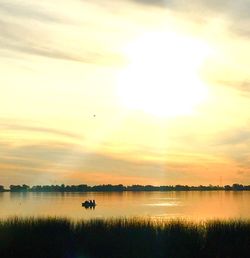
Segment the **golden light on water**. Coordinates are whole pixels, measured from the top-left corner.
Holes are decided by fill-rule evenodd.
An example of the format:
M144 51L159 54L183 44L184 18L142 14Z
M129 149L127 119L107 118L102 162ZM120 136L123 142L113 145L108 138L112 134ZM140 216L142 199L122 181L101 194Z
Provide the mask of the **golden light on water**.
M129 44L125 50L125 54L128 60L128 66L121 71L118 80L118 94L121 102L126 108L134 110L141 110L156 116L171 117L182 115L192 114L197 106L205 101L208 97L209 93L207 87L200 77L200 70L207 57L212 53L212 48L203 42L196 39L172 32L148 32Z

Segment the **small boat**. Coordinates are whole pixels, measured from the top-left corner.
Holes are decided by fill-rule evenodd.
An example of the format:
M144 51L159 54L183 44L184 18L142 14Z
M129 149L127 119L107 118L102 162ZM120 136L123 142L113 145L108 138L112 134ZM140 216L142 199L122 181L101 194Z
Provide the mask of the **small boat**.
M86 208L93 207L97 206L96 205L95 200L92 201L92 200L87 201L86 199L86 201L82 203L82 206Z

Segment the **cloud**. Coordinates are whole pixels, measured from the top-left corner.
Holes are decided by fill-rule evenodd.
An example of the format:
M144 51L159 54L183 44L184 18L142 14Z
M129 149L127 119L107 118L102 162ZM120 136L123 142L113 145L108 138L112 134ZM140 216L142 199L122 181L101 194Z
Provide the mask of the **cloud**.
M89 152L79 145L54 142L50 141L36 144L28 144L20 146L13 146L12 144L0 143L0 151L2 154L0 158L0 183L6 185L10 184L25 183L34 184L38 183L43 184L47 184L55 181L59 183L66 182L64 180L76 183L82 183L78 180L89 179L88 184L97 182L93 176L97 173L102 174L104 177L97 180L99 182L107 183L106 177L111 179L113 175L118 181L118 178L141 178L142 181L153 177L159 179L158 177L164 175L164 167L157 162L139 161L135 161L118 158L105 154L94 152ZM8 179L4 178L6 174L8 174Z
M215 144L214 147L218 154L219 153L221 154L219 155L224 155L227 159L233 161L233 162L239 169L243 168L244 169L250 169L250 153L249 149L250 143L250 129L245 127L241 127L243 128L236 128L223 132L219 135L217 139L214 139ZM248 175L245 172L244 176ZM250 172L249 170L248 173Z
M250 78L249 79L244 79L241 81L217 81L224 86L231 87L234 89L238 90L243 96L245 96L249 97L250 91ZM249 78L250 76L250 74L249 73Z
M244 145L248 145L250 141L250 129L246 127L241 127L239 128L234 128L226 131L220 134L219 139L215 140L215 141L217 144L217 146L221 145L222 146L229 146Z
M75 1L70 6L71 10L68 10L67 1L62 2L60 8L56 8L50 2L36 3L29 1L16 2L16 1L11 3L7 2L0 3L0 32L0 50L18 53L72 61L93 64L112 64L117 62L121 62L121 57L100 43L95 34L97 34L95 20L89 20L82 17L72 15L76 7L81 8L88 8L89 3L86 6L79 2Z
M28 4L22 1L23 2L17 2L1 1L0 4L0 9L1 13L6 14L10 16L18 17L26 19L42 21L43 22L56 22L61 21L63 20L59 19L52 14L48 9L43 9L40 5L40 8L35 8L35 6L33 5Z
M103 55L99 52L95 52L92 50L86 50L80 54L76 51L68 46L65 49L64 45L58 43L52 40L54 38L51 34L46 35L46 28L40 28L40 32L38 27L36 32L33 27L28 26L27 24L25 25L5 21L0 19L0 28L1 32L0 37L0 47L4 50L15 51L21 53L46 57L57 59L62 59L72 61L87 63L96 63L97 61L102 62L101 60ZM58 35L59 37L62 35ZM41 33L41 35L38 34Z
M177 12L181 13L185 19L194 20L198 17L200 17L204 24L216 18L222 18L228 25L228 30L236 33L241 36L250 37L249 23L250 25L250 2L247 0L241 0L237 1L231 0L219 0L221 1L213 0L193 0L182 2L184 1L172 0L131 0L140 4L157 6Z
M142 4L150 5L163 6L161 7L171 6L172 3L173 5L174 1L172 0L132 0L132 1Z
M247 0L240 0L236 2L233 0L223 0L219 1L215 0L191 0L187 2L180 1L176 0L132 0L136 2L143 4L147 4L159 6L176 10L179 10L191 12L200 11L199 15L203 15L207 13L212 11L214 13L220 14L227 15L234 18L249 19L250 2Z
M74 133L68 132L67 131L50 128L36 126L30 125L25 125L13 123L3 122L4 121L0 122L0 130L3 131L23 131L35 133L52 134L54 135L66 137L74 139L78 139L78 140L82 139L82 137Z

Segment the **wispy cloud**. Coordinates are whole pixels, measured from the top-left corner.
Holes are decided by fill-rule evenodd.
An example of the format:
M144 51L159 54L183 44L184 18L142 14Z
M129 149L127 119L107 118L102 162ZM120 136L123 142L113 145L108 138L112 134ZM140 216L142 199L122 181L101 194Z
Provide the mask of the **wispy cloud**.
M219 81L219 85L220 84L224 86L231 87L234 89L240 91L238 92L244 96L249 97L250 91L250 75L249 73L249 78L245 79L243 77L241 81Z
M248 0L241 0L236 2L233 0L223 0L219 1L215 0L192 0L184 3L184 2L176 0L133 0L134 2L143 3L141 4L159 5L165 8L169 8L177 10L182 10L182 11L186 10L186 12L193 12L202 11L196 15L203 15L212 11L213 12L218 14L222 14L228 16L232 18L249 19L250 4Z
M177 12L183 13L183 18L185 17L191 20L195 20L197 16L201 18L200 19L204 24L208 23L212 20L216 19L221 18L228 24L227 29L237 34L242 36L249 37L250 33L249 27L250 19L249 12L250 14L250 2L247 0L233 1L235 0L223 0L219 1L215 0L193 0L184 2L176 0L132 0L140 4L157 6Z
M0 13L5 14L14 18L18 17L31 20L36 20L44 22L55 22L59 21L62 22L62 19L58 19L49 9L42 8L40 4L40 8L36 8L36 5L32 4L27 4L29 3L23 1L21 2L11 2L2 0L0 3Z
M0 27L1 31L0 38L0 47L4 50L13 51L26 54L35 55L52 58L87 63L102 63L104 53L92 50L87 50L80 45L84 42L76 42L72 44L65 47L55 40L55 35L53 35L53 31L49 34L46 35L46 27L42 26L35 29L26 22L21 19L15 22L3 20L0 19ZM62 37L62 33L54 32L58 38ZM63 41L67 37L60 39ZM74 44L75 44L76 49L74 49ZM115 55L112 56L116 59ZM35 23L34 26L38 26Z
M23 131L35 133L40 133L51 134L59 136L67 137L79 140L83 138L79 135L62 130L61 130L50 128L36 126L28 125L6 123L0 122L0 130L3 131Z
M250 129L241 127L242 128L239 128L233 129L227 132L225 132L221 135L219 140L219 144L224 145L232 145L234 146L244 144L244 145L249 143L250 141Z
M105 177L110 178L113 176L118 178L122 177L141 178L142 181L154 177L158 180L156 175L164 176L164 167L157 162L142 162L116 158L109 155L85 151L80 146L68 144L48 142L33 145L13 146L13 145L1 143L0 150L2 154L0 158L0 170L4 170L9 176L8 180L0 175L1 183L10 184L12 179L15 183L20 183L26 181L28 176L28 183L41 183L45 184L52 181L56 181L58 183L62 183L64 180L72 182L72 180L76 183L85 178L90 181L86 183L94 183L102 181L108 183ZM97 180L92 176L97 173L104 174L103 178ZM152 175L152 170L155 173Z
M226 159L227 157L228 162L232 161L232 166L234 166L244 173L240 173L241 176L249 176L250 170L250 153L249 149L250 141L250 132L249 128L245 126L245 127L241 126L243 127L233 128L223 132L217 137L218 138L213 140L214 144L214 148L217 153L224 156Z
M83 11L91 5L87 0L86 4L80 2L74 1L76 7L72 4L72 9L70 13L65 9L68 3L65 2L58 10L54 5L48 2L38 3L27 1L11 3L4 1L0 3L0 12L1 16L0 21L0 49L7 51L14 51L18 53L41 56L58 59L87 63L92 63L103 64L121 61L121 57L100 43L95 37L96 31L91 31L90 26L96 27L93 21L78 16L74 17L71 12L80 11L74 8L82 8ZM95 3L91 6L99 5Z

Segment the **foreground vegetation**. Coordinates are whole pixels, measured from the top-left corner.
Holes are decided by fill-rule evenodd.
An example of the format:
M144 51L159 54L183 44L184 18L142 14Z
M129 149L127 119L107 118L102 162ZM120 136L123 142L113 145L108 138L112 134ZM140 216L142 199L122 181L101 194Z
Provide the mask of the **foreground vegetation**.
M60 218L49 218L39 219L31 218L23 219L14 218L0 221L0 257L5 258L5 257L60 258L93 258L97 257L114 258L156 258L161 257L168 258L194 258L198 257L205 258L218 258L222 257L229 258L239 258L250 257L250 221L210 221L202 223L194 223L176 220L172 221L158 221L134 219L96 220L79 221L74 223L69 220Z

